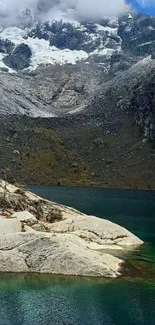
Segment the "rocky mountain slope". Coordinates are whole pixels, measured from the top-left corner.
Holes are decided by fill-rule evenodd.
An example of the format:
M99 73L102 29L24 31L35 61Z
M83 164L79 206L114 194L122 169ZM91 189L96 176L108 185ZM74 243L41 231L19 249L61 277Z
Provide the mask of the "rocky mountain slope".
M33 183L77 185L92 185L108 187L155 189L154 137L155 133L154 100L155 56L155 18L141 14L127 13L118 18L105 18L99 21L67 21L63 18L59 21L46 22L36 21L29 11L25 11L25 18L18 25L9 27L3 26L0 33L0 66L1 70L0 79L0 113L1 117L0 140L0 150L1 154L0 169L7 171L11 178Z

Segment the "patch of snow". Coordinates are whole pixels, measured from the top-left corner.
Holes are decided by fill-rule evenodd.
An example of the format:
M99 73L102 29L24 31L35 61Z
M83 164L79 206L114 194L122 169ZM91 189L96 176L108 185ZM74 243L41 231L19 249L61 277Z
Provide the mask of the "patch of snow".
M80 112L84 109L84 107L82 108L77 108L69 111L68 114L72 114Z
M10 27L3 29L3 30L0 34L0 38L5 40L6 39L10 40L10 41L16 45L17 45L24 41L24 39L27 35L25 31L17 27Z
M101 43L99 48L89 54L82 50L59 49L54 46L50 46L50 44L48 40L29 37L26 31L17 27L9 27L0 31L0 38L5 40L6 39L10 40L16 46L22 43L26 44L30 47L32 54L30 62L30 66L26 69L31 71L36 69L40 65L52 64L53 65L58 64L62 65L65 64L75 64L79 61L85 60L86 61L89 57L97 55L98 56L105 56L108 60L116 49L108 48L108 40L106 44ZM107 38L112 35L117 36L118 30L117 25L118 21L115 17L108 21L108 26L103 26L99 24L95 24L96 28L96 33L88 33L93 43L99 37L107 31ZM77 29L84 30L86 33L87 28L83 25L78 22L72 20L72 24L76 25ZM2 54L0 57L0 67L6 67L2 60ZM119 44L118 42L117 50L121 49L121 38ZM11 69L9 69L9 72L15 72ZM63 22L65 19L63 16Z
M131 32L131 28L132 27L128 26L125 28L125 32L130 33Z
M99 24L96 24L97 30L100 31L105 31L106 33L106 31L110 33L108 34L115 34L116 35L118 31L118 28L115 28L107 26L103 26Z
M75 27L81 31L86 32L87 31L87 27L81 24L80 24L77 26Z
M32 53L31 63L29 69L33 69L32 70L36 69L38 65L43 64L58 64L62 65L68 63L72 64L76 64L76 62L88 58L88 54L86 52L82 51L75 51L77 50L72 51L68 49L60 50L53 46L51 47L49 44L49 42L42 39L41 40L37 39L30 39L30 38L24 42L28 44L31 49Z
M154 26L148 26L147 29L151 31L154 30L155 30L155 28L152 27Z
M128 19L132 19L133 21L133 17L129 12L128 17Z
M90 56L95 55L102 56L106 56L107 58L110 57L111 57L111 56L115 50L113 49L108 48L104 48L102 49L98 49L90 53Z
M155 39L154 41L151 41L139 44L137 47L142 47L146 45L151 45L149 44L155 43Z
M30 65L29 70L33 70L37 68L40 64L58 64L62 65L68 63L72 64L76 64L76 62L88 58L88 54L86 52L82 51L83 50L79 51L74 50L72 51L68 49L61 50L53 46L50 46L49 41L42 39L27 37L29 38L25 37L27 36L26 32L19 28L15 27L11 27L3 30L0 34L0 38L5 39L12 41L15 45L19 45L20 43L24 43L28 45L30 48L32 52L31 62Z
M103 17L108 20L108 25L111 27L118 27L119 23L118 21L118 17L112 16L110 17L106 16L108 17Z
M92 33L86 33L86 35L89 35L91 37L92 41L95 41L97 38L96 34ZM89 41L88 40L88 42L89 42Z
M49 112L45 112L43 109L43 111L41 110L35 109L37 110L31 109L33 110L29 111L29 114L30 116L35 118L39 117L46 118L55 117L57 116ZM25 112L24 113L25 115Z

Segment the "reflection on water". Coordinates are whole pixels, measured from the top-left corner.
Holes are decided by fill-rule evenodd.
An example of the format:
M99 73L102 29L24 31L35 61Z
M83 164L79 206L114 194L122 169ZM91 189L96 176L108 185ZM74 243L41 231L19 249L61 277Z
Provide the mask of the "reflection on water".
M154 325L155 313L155 281L142 280L138 279L131 279L125 280L121 279L113 280L97 280L77 278L69 278L33 275L33 276L8 275L8 276L0 276L0 325L28 325L32 324L53 325L67 325L71 324L80 325L115 325L133 324Z

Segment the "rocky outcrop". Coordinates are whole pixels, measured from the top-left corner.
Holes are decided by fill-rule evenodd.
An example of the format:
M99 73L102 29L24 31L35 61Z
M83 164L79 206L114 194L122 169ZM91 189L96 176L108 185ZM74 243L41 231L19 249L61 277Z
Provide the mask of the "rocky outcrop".
M37 223L37 219L33 214L28 211L22 211L20 212L16 212L11 215L11 219L12 218L19 220L22 224L22 222L26 224L30 224L31 225Z
M18 188L2 181L0 183L0 248L0 272L33 272L48 273L70 275L93 276L114 277L121 275L124 262L122 258L116 257L113 252L127 249L132 249L142 244L142 241L125 229L106 220L102 220L92 216L88 216L81 213L72 208L66 207L43 199L27 191L22 191ZM57 211L57 214L53 215L53 220L51 217L51 211ZM27 206L27 211L22 210ZM23 209L20 203L23 202Z
M140 13L139 14L135 14L129 15L127 14L120 18L119 23L118 33L122 40L122 48L127 55L130 53L130 55L139 56L145 56L150 55L153 50L154 52L155 44L155 18L152 16L147 15Z
M35 232L33 233L27 233L4 236L0 236L0 272L33 272L48 273L68 275L94 276L115 277L121 274L119 270L122 262L119 258L113 256L105 253L99 253L94 250L90 250L82 240L72 235L64 235L60 234L56 235L47 233L45 234Z
M56 233L68 233L68 232L72 233L88 242L94 243L102 246L106 245L110 245L127 246L137 245L137 237L135 236L125 229L107 220L100 219L93 216L85 217L80 215L77 219L75 215L67 215L65 219L59 222L56 222L48 227L48 228Z
M15 70L20 70L29 67L30 63L30 58L32 54L32 53L28 45L23 43L21 43L13 49L12 53L9 54L11 55L6 56L3 60L6 65L11 68Z
M122 110L123 108L127 109L134 117L134 119L144 134L145 141L146 140L150 140L154 149L155 139L155 85L155 75L153 70L151 74L151 75L146 77L148 78L146 79L144 78L141 83L137 83L134 87L132 93L118 103L118 107L120 105ZM151 66L151 61L150 64Z
M0 116L5 115L16 115L21 116L25 115L33 117L48 117L69 115L83 111L91 102L93 97L98 89L103 77L103 69L98 70L95 65L90 66L78 64L75 66L65 64L64 68L59 65L46 67L42 66L35 73L24 73L13 75L4 73L0 75L0 85L1 89L0 106Z
M15 45L11 41L6 39L7 40L0 39L0 53L8 54L12 54L11 53L13 50Z

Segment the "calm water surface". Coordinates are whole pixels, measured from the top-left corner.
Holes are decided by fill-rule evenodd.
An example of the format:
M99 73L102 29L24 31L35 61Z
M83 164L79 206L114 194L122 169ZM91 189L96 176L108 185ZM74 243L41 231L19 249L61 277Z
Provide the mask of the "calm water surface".
M140 325L155 325L155 192L128 191L95 189L57 187L31 186L30 189L34 192L46 198L77 208L85 213L109 219L124 226L142 238L147 244L134 254L129 257L129 261L139 269L138 276L112 280L99 280L91 279L30 275L0 275L0 325Z

